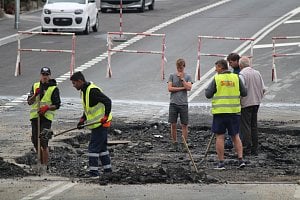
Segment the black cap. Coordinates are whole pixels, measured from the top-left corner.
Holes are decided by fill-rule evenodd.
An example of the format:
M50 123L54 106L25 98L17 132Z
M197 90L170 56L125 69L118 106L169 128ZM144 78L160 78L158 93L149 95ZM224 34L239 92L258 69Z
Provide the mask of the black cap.
M46 67L42 67L41 70L41 74L44 74L51 75L51 71L50 68Z

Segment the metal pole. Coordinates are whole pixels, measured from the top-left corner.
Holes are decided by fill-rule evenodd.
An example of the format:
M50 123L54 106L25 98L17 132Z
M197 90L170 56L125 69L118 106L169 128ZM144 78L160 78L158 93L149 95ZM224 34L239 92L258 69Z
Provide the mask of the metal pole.
M20 0L15 0L15 22L14 27L15 29L19 29L20 17Z

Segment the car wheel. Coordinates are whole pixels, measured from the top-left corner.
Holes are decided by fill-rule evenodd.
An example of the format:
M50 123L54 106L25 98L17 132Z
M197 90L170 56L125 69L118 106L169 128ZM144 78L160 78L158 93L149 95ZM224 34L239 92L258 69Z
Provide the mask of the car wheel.
M95 25L92 27L93 31L96 32L98 31L99 23L99 17L97 13Z
M142 13L143 12L145 11L145 0L142 0L142 4L140 8L138 8L138 11Z
M90 21L88 17L85 30L82 32L86 35L88 35L90 32Z
M153 0L151 4L151 5L148 6L149 10L154 10L154 8L155 0Z
M107 13L107 9L105 8L101 8L101 12L103 13Z
M48 30L43 28L42 26L41 31L44 32L48 32Z

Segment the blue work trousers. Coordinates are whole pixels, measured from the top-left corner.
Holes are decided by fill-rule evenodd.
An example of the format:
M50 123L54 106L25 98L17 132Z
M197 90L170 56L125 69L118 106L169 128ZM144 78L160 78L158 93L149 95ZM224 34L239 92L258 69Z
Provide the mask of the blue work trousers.
M91 135L90 142L88 147L89 167L90 172L94 175L99 175L99 157L101 162L104 172L111 172L111 162L108 149L107 148L107 142L108 128L106 128L101 126L91 130Z

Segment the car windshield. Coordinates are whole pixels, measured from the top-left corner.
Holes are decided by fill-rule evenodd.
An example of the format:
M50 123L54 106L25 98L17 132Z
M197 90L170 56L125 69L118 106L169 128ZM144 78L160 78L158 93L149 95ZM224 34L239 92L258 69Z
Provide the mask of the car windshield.
M55 3L66 3L64 2L70 3L74 3L85 4L85 0L48 0L48 4Z

